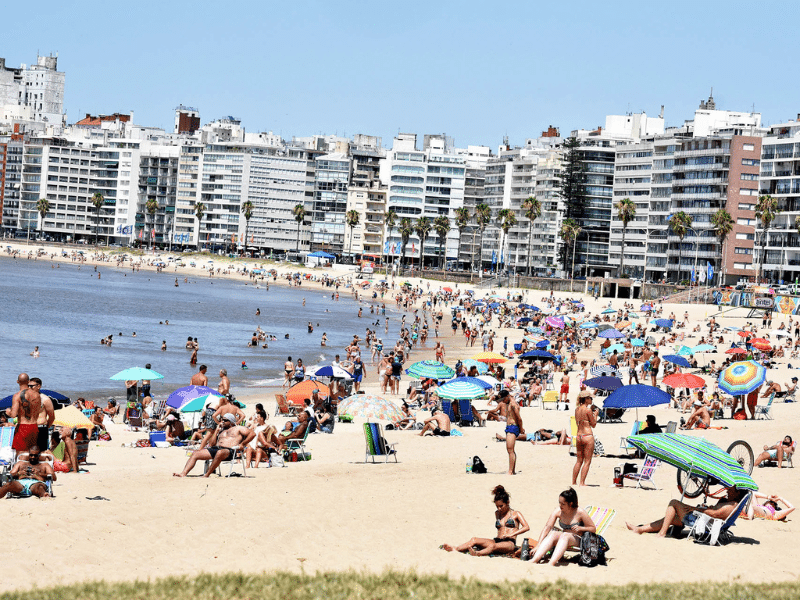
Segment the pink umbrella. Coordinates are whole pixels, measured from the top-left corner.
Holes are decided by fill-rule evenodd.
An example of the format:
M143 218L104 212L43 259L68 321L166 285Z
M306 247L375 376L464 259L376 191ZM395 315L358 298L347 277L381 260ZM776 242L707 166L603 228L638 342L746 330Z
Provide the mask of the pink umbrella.
M554 328L562 329L565 327L564 322L560 318L551 316L545 319L546 324Z

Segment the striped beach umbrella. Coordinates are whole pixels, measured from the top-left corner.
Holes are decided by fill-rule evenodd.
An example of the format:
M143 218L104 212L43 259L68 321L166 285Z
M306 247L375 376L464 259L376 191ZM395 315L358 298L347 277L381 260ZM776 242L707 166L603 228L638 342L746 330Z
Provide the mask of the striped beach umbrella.
M449 379L454 377L455 373L454 369L438 361L432 360L424 360L413 363L405 372L412 377L419 379L427 378L438 379Z
M439 398L451 400L460 400L464 399L471 400L481 398L486 395L486 390L482 387L476 384L462 381L463 378L458 378L433 389Z
M488 364L494 364L505 363L508 359L500 354L495 352L482 352L472 357L472 359L481 362Z
M758 487L752 478L733 457L717 446L702 438L676 434L640 434L627 437L627 440L648 455L663 461L691 474L697 474L707 478L712 478L725 487L757 491Z
M494 388L494 384L484 380L485 378L491 380L498 381L494 379L495 378L482 376L483 377L461 377L450 380L453 381L458 381L471 384L480 387L485 390Z
M609 364L603 365L596 365L590 368L589 372L592 377L597 377L608 376L619 377L619 372L616 368Z
M728 367L720 374L718 382L719 387L725 392L731 395L745 395L751 393L764 383L766 376L766 368L754 361L740 361Z

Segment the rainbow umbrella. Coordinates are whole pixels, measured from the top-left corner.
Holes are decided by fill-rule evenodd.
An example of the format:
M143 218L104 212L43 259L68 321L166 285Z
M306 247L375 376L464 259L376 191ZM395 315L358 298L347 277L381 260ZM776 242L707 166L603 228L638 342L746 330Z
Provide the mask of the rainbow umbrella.
M433 391L442 399L455 400L463 400L461 399L471 400L484 397L486 394L486 390L480 386L472 383L460 381L464 378L458 378L438 387Z
M742 361L734 364L725 369L720 375L718 381L718 385L724 392L735 396L748 394L759 388L765 382L766 376L766 368L754 361Z
M338 414L346 414L355 417L362 417L367 419L396 421L403 418L403 414L399 407L390 401L378 396L363 394L355 394L339 402L338 409Z

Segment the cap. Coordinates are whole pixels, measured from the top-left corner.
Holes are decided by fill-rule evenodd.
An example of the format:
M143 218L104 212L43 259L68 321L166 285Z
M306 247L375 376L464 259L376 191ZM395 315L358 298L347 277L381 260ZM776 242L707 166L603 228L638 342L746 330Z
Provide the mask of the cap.
M221 418L229 420L234 426L237 422L236 418L233 414L229 413L227 413Z
M792 377L791 380L794 381L798 381L798 378L796 377Z
M588 390L581 390L578 395L578 398L592 397L592 393Z
M167 422L168 421L172 421L176 420L176 419L175 415L171 414L166 417Z

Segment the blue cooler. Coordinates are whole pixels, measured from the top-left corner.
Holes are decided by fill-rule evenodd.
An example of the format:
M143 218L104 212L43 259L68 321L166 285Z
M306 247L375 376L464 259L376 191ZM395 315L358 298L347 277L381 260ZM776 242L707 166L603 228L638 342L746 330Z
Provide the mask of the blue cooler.
M149 434L149 438L151 446L155 446L156 442L166 442L166 432L162 431L152 432Z

